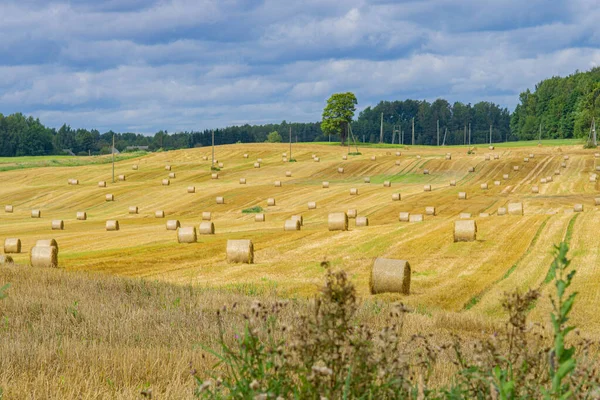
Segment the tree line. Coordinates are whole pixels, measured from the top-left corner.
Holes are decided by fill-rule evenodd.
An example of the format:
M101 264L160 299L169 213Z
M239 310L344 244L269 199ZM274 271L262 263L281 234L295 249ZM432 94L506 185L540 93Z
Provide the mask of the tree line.
M513 113L495 103L483 101L472 105L458 102L452 104L443 98L430 102L424 100L382 101L375 106L366 108L339 132L327 125L327 121L308 123L291 123L284 121L278 124L232 126L214 130L215 144L225 144L273 141L274 132L278 133L284 142L289 141L290 129L292 141L304 142L325 141L339 141L339 136L330 132L344 134L349 131L357 141L375 143L380 141L381 118L383 113L383 142L412 144L414 122L414 144L437 145L439 128L440 143L448 145L486 143L490 141L490 127L493 142L537 139L541 133L542 138L583 138L588 137L592 120L600 118L600 67L584 72L577 72L566 77L553 77L538 83L533 91L528 89L519 95L519 103ZM118 133L111 131L101 133L95 129L72 128L66 124L57 129L44 126L40 120L20 113L5 116L0 113L0 156L18 156L63 154L66 149L78 155L110 153L114 135L116 149L123 152L130 146L147 146L150 151L210 146L212 142L212 130L170 133L162 130L150 136L130 132ZM335 114L328 103L323 115L347 118L349 114L339 115ZM351 93L347 93L349 101L346 105L351 108L353 118L355 99ZM338 99L344 102L344 95Z

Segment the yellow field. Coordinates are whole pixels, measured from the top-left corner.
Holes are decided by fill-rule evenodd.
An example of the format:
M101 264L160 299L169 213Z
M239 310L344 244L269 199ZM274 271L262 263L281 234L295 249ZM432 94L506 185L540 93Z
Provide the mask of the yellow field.
M304 297L314 292L324 275L320 263L325 259L349 272L361 295L367 298L370 267L375 257L408 259L413 267L412 294L406 297L388 294L375 297L387 300L401 299L422 313L453 311L496 319L500 313L499 297L507 290L543 285L552 257L552 246L569 236L574 267L578 269L575 286L581 293L573 319L589 334L600 334L600 320L594 312L600 305L599 215L593 199L600 196L597 184L588 181L600 161L591 150L582 150L581 146L477 148L474 154L468 155L465 148L412 147L395 156L396 149L360 149L362 155L341 159L348 149L335 146L300 144L293 147L294 163L282 163L282 152L290 152L287 144L240 144L216 147L216 158L225 164L216 181L210 178L209 148L157 153L117 163L115 175L126 174L126 182L111 183L111 165L35 168L1 172L0 205L12 204L16 210L11 214L0 211L0 238L17 237L23 241L23 253L14 257L17 263L27 264L28 251L38 238L56 238L60 247L60 266L68 270L102 271L111 274L156 279L174 283L242 288L249 294L271 292L287 297ZM199 237L198 244L177 244L176 233L165 229L167 219L179 219L183 226L199 226L202 211L212 211L217 234ZM255 265L230 265L225 260L226 240L234 238L252 239L255 247ZM369 219L370 227L356 228L352 219L348 232L330 232L327 228L327 214L354 208ZM461 212L470 212L478 223L478 241L469 243L453 243L453 223ZM425 213L425 206L436 206L437 216L426 216L423 223L399 223L398 212ZM525 216L496 216L496 209L514 201L524 202ZM284 221L294 214L304 215L304 225L300 232L283 232ZM241 210L258 205L265 209L266 223L254 223L254 214L243 214ZM107 219L119 219L121 231L105 232L104 226ZM540 301L532 315L545 318L548 305ZM65 231L51 231L51 220L64 219ZM167 163L177 175L167 187L160 182L168 176ZM88 221L76 221L77 211L87 211ZM584 203L584 213L571 212L575 203ZM42 219L30 218L31 209L41 209ZM128 206L139 206L139 215L128 215ZM154 218L155 210L165 210L165 219ZM458 191L467 191L468 200L458 200ZM317 210L307 210L308 201L317 201ZM485 160L485 154L499 154L499 160ZM225 205L216 205L215 197L224 195ZM268 197L276 198L277 206L267 207ZM67 185L69 177L80 180L77 186ZM115 202L105 202L106 193L114 194ZM402 201L392 201L392 193L401 193ZM554 177L551 183L540 184L540 178ZM264 160L259 169L252 167L257 158ZM187 186L196 186L196 194L187 194ZM424 184L432 184L432 192L423 192ZM359 188L358 196L349 195L350 188ZM321 188L321 181L330 181L330 189ZM531 194L532 185L539 185L539 194ZM100 180L108 181L106 189L97 186ZM561 167L564 155L569 155L566 168ZM528 163L523 160L530 153L536 154ZM282 180L282 187L274 187L274 180ZM318 164L311 159L313 153L320 157ZM455 188L448 185L451 178L457 181ZM391 187L382 187L385 180L392 181ZM246 185L238 184L241 177L248 179ZM490 212L490 217L478 217L481 212ZM480 189L482 182L490 185L488 190ZM446 151L452 154L452 160L445 160ZM371 183L363 183L363 177L371 177ZM475 173L467 173L469 167L475 167ZM570 221L573 231L566 235Z

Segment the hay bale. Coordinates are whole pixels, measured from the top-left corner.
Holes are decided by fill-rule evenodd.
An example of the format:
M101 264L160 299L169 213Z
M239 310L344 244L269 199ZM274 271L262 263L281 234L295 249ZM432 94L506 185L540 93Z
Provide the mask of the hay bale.
M429 170L428 169L424 169L423 174L425 175L429 175Z
M410 213L408 212L400 212L399 215L399 221L402 222L408 222L410 218Z
M409 222L412 223L423 222L424 218L423 219L423 214L410 214L409 218Z
M450 182L450 186L456 186L456 180L451 180Z
M459 192L458 195L458 199L461 200L465 200L467 199L467 195L466 192Z
M569 155L565 155L564 158L564 160L569 160Z
M419 155L416 156L417 159L421 159L421 156Z
M537 186L533 186L532 189L532 193L537 194L539 193L539 187Z
M211 179L213 180L217 180L219 178L219 174L217 173L211 173Z
M188 186L187 189L187 193L195 193L196 189L195 190L195 186Z
M497 215L500 216L506 215L507 211L506 207L499 207L497 211Z
M224 168L224 163L220 162L218 164L219 169L220 168Z
M396 166L400 166L401 164L402 163L398 160L396 160L395 163Z
M583 204L575 204L574 207L574 212L582 212L584 211L584 207Z
M596 182L597 180L597 176L596 174L592 174L589 178L589 181L592 182Z
M401 156L401 152L398 151L394 154L396 154L396 156Z
M529 162L529 158L525 157L523 161L525 162Z
M599 165L595 167L596 172L597 171L600 171L600 165Z
M39 210L32 210L31 213L31 218L41 218L41 211Z
M12 257L8 255L4 255L0 254L0 265L10 265L14 264L14 261Z
M436 208L432 206L427 206L425 209L425 213L426 215L435 216L436 214Z
M477 228L475 220L458 220L454 222L454 242L468 242L476 240L476 236Z
M132 165L132 170L138 170L138 166L139 165L136 164Z
M172 172L168 174L168 177L171 179L175 179L176 177L176 176L175 172Z
M342 160L347 160L347 156L345 155L343 155L342 158Z
M5 208L5 213L13 213L14 209L15 208L11 205L6 205Z
M267 201L267 206L275 206L276 204L276 202L274 198L268 198Z
M228 240L226 248L227 260L230 263L243 263L252 264L254 259L254 253L253 242L250 240Z
M166 169L164 170L171 171L172 167L170 165L166 165L165 168Z
M119 175L118 178L119 181L126 181L126 176L124 175Z
M494 154L494 159L497 160L499 159L499 155L498 154Z
M198 233L204 235L211 235L215 233L214 223L209 221L202 221L199 226Z
M352 218L356 218L357 216L357 210L355 209L348 209L346 214L349 219Z
M30 255L30 263L32 267L47 268L54 268L58 267L58 248L49 246L45 247L34 246L31 250Z
M533 159L534 158L534 154L533 153L529 153L529 158Z
M483 190L487 190L488 188L488 184L486 183L482 183L480 186L481 189Z
M274 184L275 187L281 187L282 185L281 181L275 181Z
M411 267L407 260L401 260L380 258L376 258L373 265L370 278L370 290L371 294L388 293L400 293L406 295L410 295L411 273Z
M165 186L169 186L170 184L170 180L168 179L163 179L162 181L162 185Z
M35 246L40 247L54 247L57 249L57 253L59 249L57 241L54 239L43 239L41 240L37 240Z
M469 167L468 172L471 173L475 172L475 168L473 167Z
M562 168L566 168L567 166L568 165L564 162L562 162L561 165Z
M484 156L484 160L486 161L490 161L490 159L491 159L489 154L487 154Z
M212 217L212 213L210 212L202 212L202 220L205 221L211 221Z
M386 187L391 187L391 182L389 181L384 181L383 186Z
M325 181L323 182L322 183L322 188L329 188L329 182Z
M288 160L285 156L283 159L282 157L282 162L288 162Z
M247 154L243 154L244 159L245 158L248 158L250 156Z
M219 196L217 197L216 198L216 204L225 204L224 199L224 197L223 196Z
M317 207L317 206L316 202L308 202L308 206L307 204L309 210L312 209L316 209Z
M459 214L459 218L462 219L470 219L471 217L471 213L470 213L463 212Z
M208 156L202 156L202 160L207 161L208 160Z
M500 186L501 185L501 181L496 180L495 182L494 180L494 185L496 186Z
M9 254L21 253L21 240L17 238L6 238L4 244L4 253Z
M85 212L77 212L76 215L76 219L79 220L87 220L87 213Z
M494 146L492 145L491 145L487 148L490 150L494 150Z
M522 216L523 214L523 204L521 203L509 203L508 206L508 213L511 215L518 215Z
M265 214L261 213L259 213L255 215L255 222L265 222Z
M400 201L401 199L401 194L399 193L393 193L392 196L392 201Z
M344 173L344 168L340 167L337 169L338 174L339 173Z
M259 164L262 163L263 159L262 161L262 158L258 158L257 161Z
M554 171L555 176L556 175L560 175L560 169L559 171L558 169Z
M259 162L255 162L254 164L254 168L260 168L260 163Z
M362 227L369 226L369 222L368 217L362 216L358 216L355 220L355 225L358 227Z
M342 212L338 212L336 213L330 213L328 216L328 227L329 231L348 231L348 217L346 213Z
M290 171L286 171L285 175L287 176L285 177L292 177L292 172Z
M296 220L299 221L300 225L303 226L303 216L301 215L292 215L290 219L292 220Z
M485 218L489 217L489 213L485 212L483 212L479 214L479 217L484 218Z
M424 186L424 192L431 192L432 188L433 187L429 184L425 185Z
M540 183L545 184L547 183L547 179L545 178L541 178Z
M600 197L598 197L594 199L596 207L597 206L599 206L600 204Z
M370 157L371 161L376 161L376 156L372 156Z
M106 188L106 182L104 181L99 181L98 183L98 187L104 188L105 186Z
M290 219L288 220L286 220L284 224L284 231L299 231L301 228L300 222L298 220L294 220Z
M171 230L173 231L178 229L179 227L180 229L180 221L178 220L168 220L166 224L166 230ZM195 232L194 233L195 235Z
M546 177L547 182L551 182L553 181L553 177L551 176L547 176L549 177Z
M197 236L195 227L182 227L184 228L179 228L177 235L178 239L178 243L196 243L197 241Z
M165 216L165 214L163 210L158 210L156 211L155 212L155 218L164 218Z
M120 229L119 222L116 220L108 220L107 222L106 220L106 225L105 227L107 231L119 231Z
M513 170L515 171L519 171L519 166L513 166Z
M358 195L358 189L356 188L351 188L350 191L350 195Z
M595 158L600 158L600 153L596 153L594 154Z
M51 229L54 230L64 230L64 221L62 220L52 220L51 225Z
M508 180L509 178L509 174L503 174L503 178L504 180Z
M285 151L283 154L282 152L282 157L287 157L287 153Z
M72 179L71 181L71 185L79 185L79 180L77 179Z
M246 178L240 178L239 180L239 184L246 184Z
M136 206L129 206L128 211L129 214L138 214L138 207Z
M371 181L370 182L370 177L364 177L363 181L365 182L363 183L370 183Z
M447 160L451 160L452 158L452 157L450 153L446 153L445 158Z

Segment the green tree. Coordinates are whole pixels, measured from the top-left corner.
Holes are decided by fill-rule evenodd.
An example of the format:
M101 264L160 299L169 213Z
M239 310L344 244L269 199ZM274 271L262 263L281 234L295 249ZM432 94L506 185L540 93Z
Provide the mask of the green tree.
M276 131L272 131L274 132L270 132L267 137L267 142L272 143L277 143L282 142L282 138L280 134Z
M356 96L350 92L344 93L335 93L327 100L327 104L323 111L322 117L321 128L325 135L332 134L339 134L341 138L341 143L343 146L347 135L348 124L349 125L353 118L357 102Z

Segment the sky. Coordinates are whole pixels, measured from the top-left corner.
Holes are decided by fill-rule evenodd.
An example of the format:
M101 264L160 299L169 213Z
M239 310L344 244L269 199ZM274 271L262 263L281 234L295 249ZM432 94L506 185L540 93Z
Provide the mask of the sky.
M518 102L519 93L548 77L587 70L600 64L600 0L425 0L403 1L377 0L167 0L74 0L68 1L0 0L0 114L19 112L39 118L45 125L59 128L64 122L73 127L150 134L162 129L171 132L207 129L244 124L259 124L283 121L318 122L327 99L332 93L351 91L357 96L359 111L382 100L418 99L432 101L438 98L465 102L492 101L512 111Z

